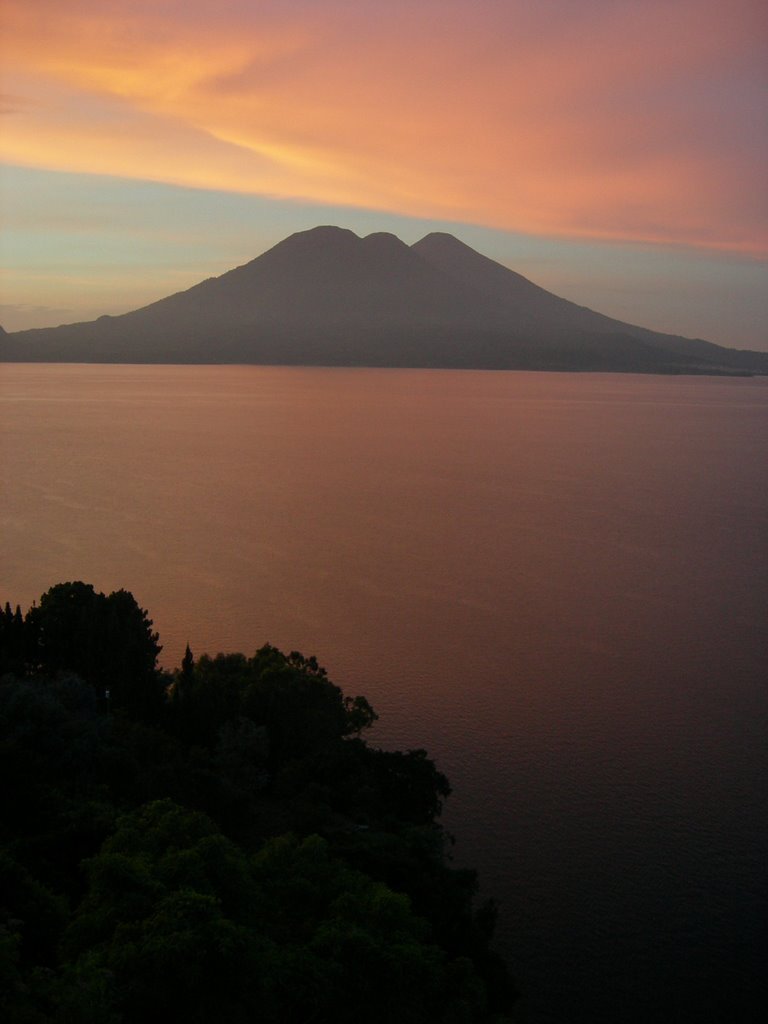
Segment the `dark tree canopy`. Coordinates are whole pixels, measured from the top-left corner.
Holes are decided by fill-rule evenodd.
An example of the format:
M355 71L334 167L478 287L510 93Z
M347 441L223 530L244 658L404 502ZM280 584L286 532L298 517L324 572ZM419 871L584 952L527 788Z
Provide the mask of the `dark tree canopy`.
M111 979L107 1011L135 1020L183 1019L207 1024L210 1020L281 1022L314 1020L331 1022L456 1020L454 999L462 1000L465 1020L483 1006L482 986L464 983L472 973L471 962L455 962L431 940L428 922L413 915L409 899L336 859L323 838L286 836L270 840L251 858L223 836L208 819L166 800L147 805L121 819L114 834L87 864L88 890L62 941L72 967L65 979L70 999L98 988L101 977Z
M152 621L128 591L120 590L107 595L95 591L92 585L78 581L55 585L42 596L38 605L30 609L25 619L27 663L36 670L47 673L66 671L74 672L94 687L102 698L108 690L111 706L116 709L127 708L137 714L151 714L162 698L162 690L157 681L157 659L162 649L158 642L158 634L152 631Z
M20 606L16 605L15 612L11 607L10 603L6 602L4 609L0 610L0 676L8 672L23 674L25 665L28 660L28 634L21 611Z
M476 876L449 863L449 839L437 821L449 784L423 750L399 752L374 749L360 735L377 719L366 698L345 696L314 658L264 645L254 653L194 657L188 646L179 670L166 674L156 668L160 645L146 612L123 589L106 596L76 581L52 587L25 615L8 605L0 613L0 776L14 783L0 787L0 1019L15 1024L142 1024L181 1019L197 1024L306 1024L489 1024L500 1021L515 994L501 962L488 948L494 910L475 906Z
M240 654L220 654L213 658L203 655L194 666L186 659L173 691L175 713L187 739L209 745L226 723L240 716L267 728L271 760L279 762L315 753L344 737L354 735L373 724L377 716L364 697L346 698L340 688L331 682L314 657L307 658L295 651L287 655L267 643L250 658Z

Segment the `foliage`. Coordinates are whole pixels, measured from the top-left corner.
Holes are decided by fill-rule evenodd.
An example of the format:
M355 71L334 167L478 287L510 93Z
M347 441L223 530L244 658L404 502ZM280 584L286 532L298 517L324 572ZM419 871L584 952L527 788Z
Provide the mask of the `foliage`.
M152 632L152 622L130 593L122 589L107 595L95 591L92 585L78 581L55 585L26 614L21 632L15 613L11 624L8 620L9 605L5 609L3 630L11 644L9 656L5 659L18 671L21 651L25 671L53 674L62 671L71 671L90 684L113 709L124 709L135 716L150 718L158 713L163 697L157 674L157 659L161 649L157 633Z
M296 651L286 655L271 645L264 645L250 659L241 654L220 654L213 658L203 655L194 666L187 658L185 670L179 674L173 690L174 715L180 732L188 742L211 746L225 724L237 718L244 718L264 727L269 735L270 761L276 763L314 754L345 736L359 733L375 721L376 715L364 697L348 698L330 680L314 658L305 658Z
M429 924L413 915L409 900L338 861L320 836L273 838L252 858L218 832L211 821L165 800L144 806L119 821L116 832L87 864L90 887L62 942L71 965L69 975L90 992L104 976L112 978L112 1010L130 1019L145 1020L171 1015L202 1022L210 1019L284 1021L314 1019L340 1022L358 1020L363 1005L369 1021L447 1019L448 956L429 940ZM483 1001L481 988L469 985L464 997L469 1006Z
M515 995L503 967L488 949L493 912L474 908L475 875L450 867L447 838L436 821L450 786L423 751L393 752L374 749L360 735L377 717L364 697L346 697L314 659L266 645L254 653L194 657L188 647L180 669L170 676L157 671L158 640L145 613L125 590L105 596L82 582L53 586L25 616L6 605L0 621L0 772L15 784L0 788L0 1016L13 1024L132 1024L145 1021L304 1022L475 1022L496 1020Z

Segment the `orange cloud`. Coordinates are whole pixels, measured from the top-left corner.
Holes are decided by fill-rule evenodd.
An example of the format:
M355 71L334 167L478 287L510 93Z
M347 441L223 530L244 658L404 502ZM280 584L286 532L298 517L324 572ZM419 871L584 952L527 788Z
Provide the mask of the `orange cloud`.
M0 152L7 161L38 167L101 173L473 222L531 233L677 243L759 253L768 251L764 190L765 156L754 128L766 26L758 2L694 0L638 5L566 0L542 6L508 0L381 5L326 3L267 4L141 1L130 5L80 0L61 3L4 0L6 91L21 99L5 119Z

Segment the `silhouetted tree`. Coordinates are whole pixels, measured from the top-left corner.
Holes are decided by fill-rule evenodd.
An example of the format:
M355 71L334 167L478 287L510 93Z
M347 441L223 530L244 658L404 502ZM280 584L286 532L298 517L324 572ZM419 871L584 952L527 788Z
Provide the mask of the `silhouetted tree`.
M152 622L130 593L122 589L107 596L94 590L92 585L77 581L57 585L42 595L39 604L27 611L26 628L31 646L30 660L32 669L49 674L65 671L74 672L93 686L102 698L109 691L109 707L121 709L138 717L151 717L162 701L164 685L157 675L157 658L162 648L158 643L158 634L152 631Z
M338 861L322 838L275 837L250 859L203 815L190 812L166 800L142 807L120 820L116 832L88 864L89 889L64 937L62 948L70 966L63 977L68 999L77 1001L79 989L98 990L104 977L112 978L110 1011L121 1014L127 1023L181 1018L206 1024L213 1019L274 1024L312 1020L336 1024L470 1020L483 1005L483 989L468 960L452 960L431 940L429 924L412 914L409 900ZM455 1015L457 1003L465 1009L464 1017Z
M184 655L182 659L180 671L180 678L183 680L189 680L192 678L194 669L194 658L188 643L186 646Z
M19 604L13 612L10 603L6 603L5 607L0 613L0 676L6 673L23 674L27 658L28 636Z
M204 655L177 676L172 711L178 729L187 741L213 746L224 723L243 717L266 730L272 767L293 758L305 758L369 727L377 717L365 697L347 697L327 678L327 674L314 657L307 658L295 651L287 655L267 643L250 659L241 654L220 654L213 658Z
M19 1024L141 1024L183 1017L193 1024L215 1019L270 1024L351 1024L363 1019L373 1024L499 1024L514 995L503 965L487 948L494 919L488 907L474 912L475 874L450 867L446 834L436 821L450 786L424 751L388 752L371 748L359 734L377 718L365 697L346 698L314 658L264 645L251 658L237 653L194 659L188 645L180 670L164 676L155 668L160 647L151 622L129 593L100 594L83 582L53 586L25 616L7 606L0 613L3 663L20 670L0 676L0 777L9 782L0 788L0 1019ZM104 689L110 689L114 714L105 714Z

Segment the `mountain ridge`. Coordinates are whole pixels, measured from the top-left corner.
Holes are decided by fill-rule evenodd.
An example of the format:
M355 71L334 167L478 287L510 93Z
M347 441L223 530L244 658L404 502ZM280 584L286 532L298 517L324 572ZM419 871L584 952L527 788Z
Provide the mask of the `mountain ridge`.
M706 341L665 334L619 321L553 294L446 233L432 231L410 247L388 231L360 237L348 229L325 225L290 235L248 263L127 313L77 324L0 334L0 361L243 363L497 369L611 370L626 372L768 373L768 354L727 348Z

